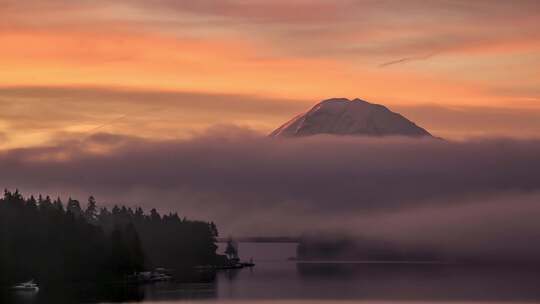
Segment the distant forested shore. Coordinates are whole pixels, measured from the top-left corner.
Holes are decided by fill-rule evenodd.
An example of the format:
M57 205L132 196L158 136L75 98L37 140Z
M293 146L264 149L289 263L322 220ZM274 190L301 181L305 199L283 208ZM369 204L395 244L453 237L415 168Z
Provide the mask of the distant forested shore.
M5 190L3 198L0 198L0 284L9 284L33 278L41 282L56 282L65 281L74 282L111 281L120 280L132 273L160 267L175 269L186 269L198 265L215 265L224 262L224 257L216 254L216 240L218 233L216 226L212 223L182 218L176 213L161 215L154 209L146 214L143 209L117 205L111 209L100 207L92 196L84 204L70 197L65 204L59 197L53 200L48 196L24 197L18 190L13 192Z

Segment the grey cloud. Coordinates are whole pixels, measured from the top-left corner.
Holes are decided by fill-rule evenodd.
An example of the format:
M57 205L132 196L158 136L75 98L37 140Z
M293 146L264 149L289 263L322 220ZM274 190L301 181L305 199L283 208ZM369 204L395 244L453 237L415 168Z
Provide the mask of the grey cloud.
M399 138L316 137L297 139L274 139L237 127L217 126L206 133L188 140L176 141L151 141L133 137L100 133L81 139L68 139L46 147L9 150L0 153L0 185L11 189L18 187L25 193L69 194L79 198L92 194L105 204L124 203L167 211L174 210L185 216L215 221L225 235L297 235L308 231L339 232L397 242L437 248L453 256L483 254L500 255L513 259L528 259L540 253L538 243L540 227L540 140L480 139L461 142Z
M467 199L444 206L427 206L410 210L405 210L392 214L387 214L366 220L362 225L366 234L380 239L395 240L427 247L435 247L452 256L482 257L484 259L503 257L515 261L538 260L540 249L537 242L540 238L540 224L537 219L540 215L540 191L524 193L508 193L504 195L487 196L482 199Z
M157 195L179 193L177 201L140 199L147 205L156 204L160 208L187 209L197 206L209 211L211 217L213 208L230 210L229 218L237 208L247 214L260 208L287 210L309 216L322 213L338 216L352 212L375 213L412 208L436 202L440 204L471 197L483 197L499 193L518 192L532 192L540 190L540 142L533 140L483 140L460 142L421 140L413 141L401 138L375 139L317 137L295 140L274 140L239 128L232 130L219 127L210 134L183 141L150 141L114 135L98 134L82 140L71 140L55 146L13 150L2 153L0 157L1 174L0 182L7 187L19 187L33 191L44 189L64 192L69 189L106 198L120 198L122 193L144 189ZM205 214L194 209L185 212ZM190 198L185 201L180 194L186 195Z

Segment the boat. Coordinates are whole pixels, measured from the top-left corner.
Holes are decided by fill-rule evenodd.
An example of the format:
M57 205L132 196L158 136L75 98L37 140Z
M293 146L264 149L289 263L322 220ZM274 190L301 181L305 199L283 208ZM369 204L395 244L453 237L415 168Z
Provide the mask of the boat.
M172 281L173 279L172 275L172 271L168 269L164 268L156 268L152 273L151 277L151 281L154 282L163 282Z
M251 262L243 262L239 264L243 267L254 267L255 265L255 263L254 263L250 261Z
M11 288L12 290L23 291L32 291L36 292L39 291L39 287L38 284L35 283L34 280L29 280L31 281L21 283L13 286Z
M127 277L127 281L133 283L138 283L142 284L160 282L173 281L173 276L171 275L171 271L163 268L158 268L153 271L137 272Z
M157 274L153 274L150 280L152 281L150 282L161 282L172 281L172 276L164 274L156 273Z

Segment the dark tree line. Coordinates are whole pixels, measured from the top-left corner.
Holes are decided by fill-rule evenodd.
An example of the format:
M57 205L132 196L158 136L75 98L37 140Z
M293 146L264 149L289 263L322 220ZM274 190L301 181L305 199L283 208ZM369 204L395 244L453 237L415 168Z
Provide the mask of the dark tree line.
M18 191L12 192L6 190L0 201L0 285L33 278L42 282L49 281L93 281L118 280L134 272L159 267L178 269L200 265L217 263L220 259L216 252L217 229L213 223L182 219L175 213L161 216L154 208L147 214L140 208L133 209L123 206L116 206L110 210L106 208L99 208L94 198L90 197L84 209L78 201L70 198L65 205L59 198L53 201L50 197L23 197Z

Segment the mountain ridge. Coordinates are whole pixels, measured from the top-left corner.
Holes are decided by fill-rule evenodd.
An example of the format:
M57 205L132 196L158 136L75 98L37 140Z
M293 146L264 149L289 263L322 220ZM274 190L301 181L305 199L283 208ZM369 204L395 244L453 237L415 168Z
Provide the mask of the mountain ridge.
M298 137L322 134L339 135L373 136L377 137L388 136L433 137L430 133L398 113L393 112L383 105L371 103L367 101L357 98L352 100L345 98L331 98L319 102L306 112L297 115L272 132L269 136L274 137Z

